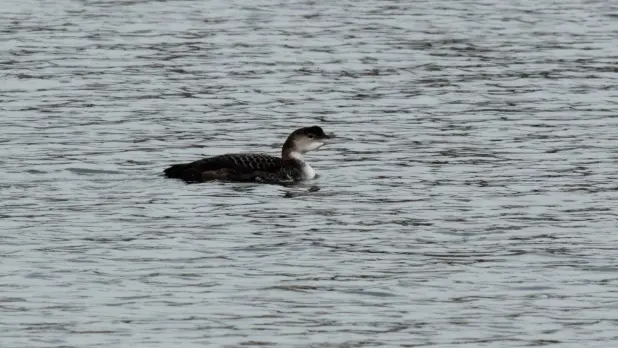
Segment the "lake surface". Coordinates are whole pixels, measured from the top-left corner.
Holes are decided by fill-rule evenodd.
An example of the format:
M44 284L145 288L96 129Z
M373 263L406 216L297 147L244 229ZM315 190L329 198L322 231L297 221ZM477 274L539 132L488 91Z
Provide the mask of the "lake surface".
M0 2L0 346L4 347L483 347L612 347L618 343L618 5L609 1L177 1L60 1L9 0ZM189 185L162 177L164 167L226 152L253 151L278 154L283 140L296 127L318 125L338 135L338 141L306 156L321 177L298 187L219 183Z

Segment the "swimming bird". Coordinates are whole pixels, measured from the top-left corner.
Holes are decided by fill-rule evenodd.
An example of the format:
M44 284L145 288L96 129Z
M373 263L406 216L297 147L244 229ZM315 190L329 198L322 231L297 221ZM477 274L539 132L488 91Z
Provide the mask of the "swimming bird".
M259 153L243 153L225 154L206 158L188 163L173 165L163 171L168 178L177 178L189 183L204 182L215 180L243 182L253 182L285 185L315 178L316 174L314 170L304 159L303 155L307 152L315 150L323 146L333 135L327 135L319 125L297 129L288 136L282 147L281 158Z

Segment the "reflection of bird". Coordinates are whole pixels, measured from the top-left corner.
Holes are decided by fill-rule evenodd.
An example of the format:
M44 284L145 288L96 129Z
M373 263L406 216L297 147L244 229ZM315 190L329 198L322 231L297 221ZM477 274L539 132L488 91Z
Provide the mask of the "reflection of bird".
M204 182L214 180L284 184L294 183L299 181L313 179L316 175L312 167L304 161L303 154L309 151L315 150L324 145L326 140L333 137L324 133L322 127L315 126L298 129L289 135L282 148L282 158L276 157L264 154L250 153L226 154L207 158L188 163L174 165L164 170L166 177L182 179L187 182Z

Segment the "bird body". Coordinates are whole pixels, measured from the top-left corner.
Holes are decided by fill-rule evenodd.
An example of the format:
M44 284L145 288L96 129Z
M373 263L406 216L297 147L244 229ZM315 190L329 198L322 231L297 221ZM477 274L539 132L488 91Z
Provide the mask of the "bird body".
M261 153L239 153L219 155L198 160L193 162L173 165L164 171L167 177L180 179L190 183L197 182L205 182L214 180L282 184L287 184L315 178L316 174L312 167L304 159L303 154L319 148L324 145L326 139L330 139L319 126L299 128L289 136L283 146L281 158Z

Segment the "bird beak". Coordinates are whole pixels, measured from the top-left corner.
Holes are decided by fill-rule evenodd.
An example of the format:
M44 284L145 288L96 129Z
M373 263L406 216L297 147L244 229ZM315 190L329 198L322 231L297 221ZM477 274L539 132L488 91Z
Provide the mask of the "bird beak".
M325 134L324 138L322 138L327 140L335 138L335 134L333 133L329 133L331 134Z

